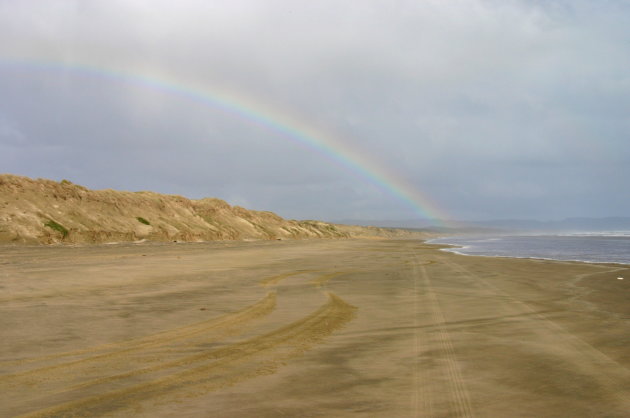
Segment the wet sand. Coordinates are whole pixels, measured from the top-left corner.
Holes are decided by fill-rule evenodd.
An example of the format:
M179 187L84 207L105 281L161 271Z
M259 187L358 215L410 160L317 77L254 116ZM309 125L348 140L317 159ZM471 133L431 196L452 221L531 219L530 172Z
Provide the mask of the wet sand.
M419 241L367 240L315 240L307 241L103 245L79 247L1 247L0 256L0 416L82 416L275 417L279 416L452 417L556 417L629 416L630 404L630 269L626 266L462 256L445 252Z

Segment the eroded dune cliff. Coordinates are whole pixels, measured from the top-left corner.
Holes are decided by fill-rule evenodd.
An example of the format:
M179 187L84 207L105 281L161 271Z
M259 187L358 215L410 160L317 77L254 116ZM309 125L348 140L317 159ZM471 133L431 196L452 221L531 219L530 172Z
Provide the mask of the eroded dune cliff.
M304 221L286 220L271 212L250 210L236 206L232 206L220 199L212 198L193 200L178 195L166 195L150 192L132 192L109 190L91 190L66 180L56 181L4 174L0 176L0 242L27 243L95 243L145 240L158 241L197 241L220 240L332 238L371 237L402 237L421 236L420 232L382 228L338 225L317 221Z

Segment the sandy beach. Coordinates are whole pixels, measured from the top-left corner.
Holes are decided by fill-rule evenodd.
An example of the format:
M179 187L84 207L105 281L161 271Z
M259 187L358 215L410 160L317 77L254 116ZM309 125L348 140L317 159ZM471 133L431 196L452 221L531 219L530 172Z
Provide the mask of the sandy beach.
M369 240L365 239L61 246L3 246L0 253L0 417L20 416L271 417L285 416L446 417L627 417L630 410L630 266L464 256L446 252L417 240Z

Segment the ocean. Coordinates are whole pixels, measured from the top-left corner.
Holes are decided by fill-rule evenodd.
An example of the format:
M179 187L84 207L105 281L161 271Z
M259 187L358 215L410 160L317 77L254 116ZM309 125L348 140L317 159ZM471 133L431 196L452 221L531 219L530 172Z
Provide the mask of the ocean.
M469 255L548 259L557 260L630 264L630 231L621 231L619 232L601 232L558 235L521 235L499 236L473 236L447 237L430 240L429 243L435 243L455 245L459 248L446 249L446 251Z

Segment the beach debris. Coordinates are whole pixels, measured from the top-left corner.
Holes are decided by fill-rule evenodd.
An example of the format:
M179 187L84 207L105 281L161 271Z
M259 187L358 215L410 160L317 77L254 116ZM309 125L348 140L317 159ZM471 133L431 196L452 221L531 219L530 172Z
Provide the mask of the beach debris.
M623 277L619 277L616 279L620 280L624 280L624 278Z

